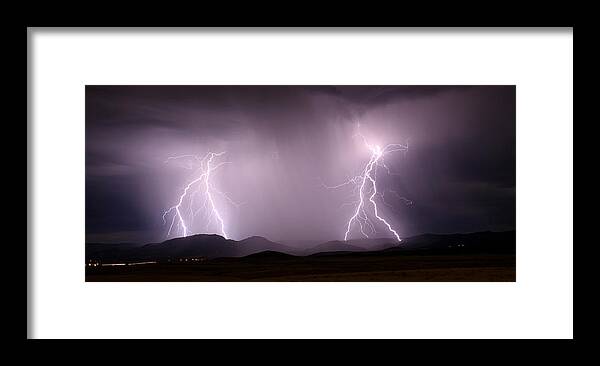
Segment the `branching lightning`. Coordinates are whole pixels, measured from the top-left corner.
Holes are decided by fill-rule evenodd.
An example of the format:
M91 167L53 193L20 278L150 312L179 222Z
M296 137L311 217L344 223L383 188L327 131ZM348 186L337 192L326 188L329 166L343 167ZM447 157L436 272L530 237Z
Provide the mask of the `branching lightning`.
M197 217L200 216L206 220L206 229L207 231L214 217L218 228L218 233L227 239L229 237L227 233L225 221L217 205L215 198L215 194L221 196L237 207L241 204L235 202L225 193L214 187L211 179L214 172L226 164L230 161L214 162L227 152L218 152L220 153L209 152L202 158L196 155L183 155L170 157L164 162L179 161L185 159L182 165L186 168L192 170L196 168L194 174L195 178L188 183L184 188L176 204L165 211L162 216L164 225L167 225L167 217L171 215L170 225L167 234L168 238L176 229L177 235L186 236L192 234L192 227ZM199 207L196 206L196 196L200 194L205 198Z
M377 204L376 197L381 199L381 202L389 206L385 199L385 191L379 193L377 185L377 174L379 166L384 168L386 173L394 175L385 163L385 156L390 153L408 150L408 146L400 144L389 144L382 147L376 144L370 144L365 136L360 133L360 124L357 122L357 133L353 136L360 138L371 154L369 159L362 171L360 175L353 177L342 183L332 186L323 185L329 189L334 189L343 187L349 185L353 186L355 195L357 190L358 199L346 204L356 205L352 215L347 222L344 240L347 241L351 234L353 228L357 223L361 234L365 237L369 237L368 231L373 235L376 231L376 225L369 216L366 208L371 206L374 218L382 224L401 243L401 239L398 233L392 226L381 214ZM412 204L412 201L400 196L396 191L387 191L393 193L400 199L408 204Z

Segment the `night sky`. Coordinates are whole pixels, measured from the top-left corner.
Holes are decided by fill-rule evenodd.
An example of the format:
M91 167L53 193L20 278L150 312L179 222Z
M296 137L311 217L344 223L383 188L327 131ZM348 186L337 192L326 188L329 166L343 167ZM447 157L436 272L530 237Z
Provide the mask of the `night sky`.
M162 214L176 203L184 188L195 176L186 159L168 160L179 155L205 155L209 152L226 152L218 158L227 163L211 174L211 183L234 202L219 194L213 197L231 238L237 240L256 235L275 241L322 241L342 239L356 199L351 185L329 190L325 187L339 184L360 173L370 158L370 152L356 135L358 122L360 131L370 143L384 145L392 143L408 144L408 150L386 154L385 162L391 174L382 169L377 172L378 190L385 194L386 203L379 204L382 213L402 237L426 233L445 233L510 230L515 228L515 86L86 86L86 241L91 242L154 242L166 239L170 221L165 225ZM219 233L213 217L213 224L198 219L189 233ZM374 237L390 237L389 232L377 226ZM351 238L360 238L360 231L354 230Z

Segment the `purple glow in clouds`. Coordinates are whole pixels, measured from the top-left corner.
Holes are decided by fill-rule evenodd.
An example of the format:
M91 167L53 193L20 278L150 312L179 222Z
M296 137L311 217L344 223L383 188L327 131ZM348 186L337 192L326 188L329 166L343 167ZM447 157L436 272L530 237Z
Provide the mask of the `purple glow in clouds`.
M515 86L317 85L87 85L85 117L86 123L86 240L90 242L149 243L196 233L218 234L236 241L258 235L290 246L307 247L333 240L372 238L399 239L421 234L512 230L515 225ZM323 183L336 186L324 188Z

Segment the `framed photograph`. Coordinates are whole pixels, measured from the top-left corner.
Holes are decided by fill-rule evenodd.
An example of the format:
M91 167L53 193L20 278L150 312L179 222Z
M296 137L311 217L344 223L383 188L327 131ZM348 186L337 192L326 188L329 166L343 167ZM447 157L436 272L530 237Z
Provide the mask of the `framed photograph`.
M86 281L263 281L437 282L456 281L516 281L515 210L516 89L514 85L386 85L382 86L362 85L86 85Z
M31 235L28 250L28 338L573 338L573 29L400 29L251 29L78 29L28 28L28 107L31 135Z

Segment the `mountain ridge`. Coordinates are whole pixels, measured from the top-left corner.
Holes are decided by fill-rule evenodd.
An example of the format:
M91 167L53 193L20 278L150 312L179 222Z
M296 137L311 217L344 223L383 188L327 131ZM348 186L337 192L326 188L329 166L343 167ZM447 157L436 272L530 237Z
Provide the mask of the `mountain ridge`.
M166 240L158 243L138 244L129 243L119 244L86 243L85 260L118 261L149 260L162 260L186 257L204 257L209 259L223 257L243 257L263 252L274 252L297 256L306 256L324 253L328 255L354 253L383 252L388 253L418 251L457 252L475 251L504 252L516 253L516 247L515 243L516 235L515 230L499 232L486 231L471 233L443 234L423 234L406 238L400 243L392 239L381 238L367 239L355 239L347 241L334 240L321 243L309 248L297 248L274 242L260 236L251 236L238 241L225 238L216 234L199 234Z

